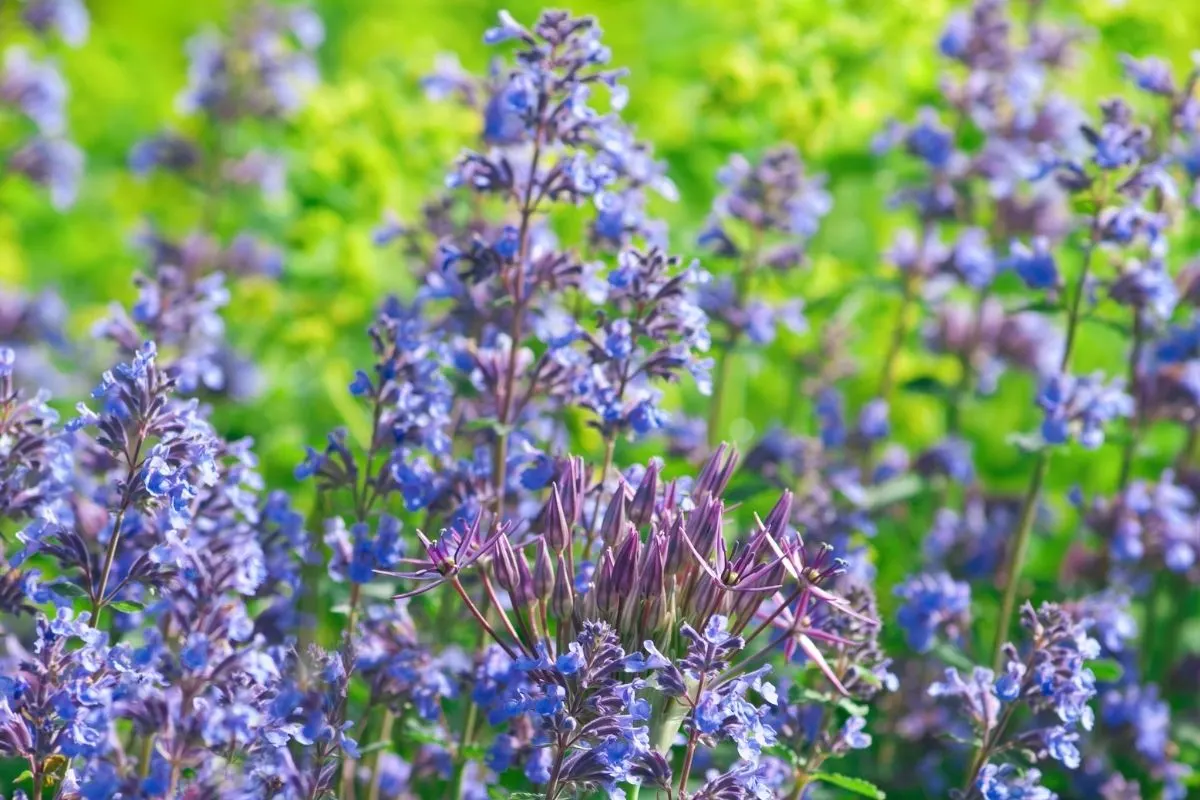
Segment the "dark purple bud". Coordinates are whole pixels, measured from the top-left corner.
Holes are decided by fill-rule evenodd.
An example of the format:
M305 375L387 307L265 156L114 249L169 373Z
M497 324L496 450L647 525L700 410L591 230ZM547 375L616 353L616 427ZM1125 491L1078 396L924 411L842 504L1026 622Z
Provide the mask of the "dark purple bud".
M580 518L581 501L584 491L583 487L585 478L582 458L569 458L560 490L560 499L566 520L573 526Z
M683 538L687 535L683 515L675 515L666 535L665 548L665 575L674 575L678 573L690 556Z
M639 589L644 597L653 597L661 593L665 584L666 552L667 543L665 534L660 533L654 533L647 543L643 564Z
M688 516L687 535L691 541L696 552L704 559L709 558L713 551L715 545L723 546L722 526L723 514L723 503L711 495L705 495L703 503Z
M695 583L688 605L688 616L695 619L707 618L718 611L719 593L723 590L712 577L704 570L696 572Z
M574 597L573 578L562 554L559 553L557 563L557 579L554 585L550 608L551 612L558 620L560 625L565 625L572 616L574 609Z
M517 558L512 548L507 536L501 536L497 543L494 558L494 562L496 577L501 586L511 594L515 596L514 587L518 578L517 565Z
M627 503L624 482L622 482L610 500L604 516L600 531L602 540L610 547L616 547L627 529Z
M555 583L555 576L551 559L551 552L544 537L539 540L538 551L533 576L533 589L536 599L542 602L548 600L554 591Z
M700 497L706 494L717 496L722 494L731 478L738 459L736 449L723 442L704 465L693 487L693 497Z
M731 601L730 616L740 621L750 621L769 593L760 591L737 591L731 593ZM782 564L778 564L773 568L753 577L741 585L746 588L777 586L783 569Z
M790 520L793 501L793 495L791 491L785 490L762 524L766 530L776 541L780 541L786 531Z
M558 484L553 484L552 493L549 503L545 537L556 553L563 553L571 543L571 523L565 512Z
M638 565L641 543L636 530L630 527L616 553L614 567L613 578L616 592L623 598L628 596L632 593L638 578Z
M639 529L650 522L655 509L655 504L658 492L659 468L657 462L652 462L647 468L633 499L629 512L631 520Z
M656 751L650 750L636 759L630 771L631 775L639 779L643 785L659 787L669 791L671 786L672 776L671 768L665 757Z
M515 585L509 590L514 606L519 608L529 606L534 601L534 580L526 560L523 556L518 556L516 560L517 568L517 577Z
M612 549L607 549L602 557L600 566L596 574L595 583L596 603L600 612L611 617L619 607L620 597L616 590L613 576L615 568L614 555Z

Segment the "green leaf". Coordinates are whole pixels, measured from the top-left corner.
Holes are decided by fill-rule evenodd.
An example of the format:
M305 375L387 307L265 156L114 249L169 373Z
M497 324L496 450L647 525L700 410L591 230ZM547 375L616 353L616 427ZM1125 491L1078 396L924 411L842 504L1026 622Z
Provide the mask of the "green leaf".
M1006 436L1006 442L1027 453L1035 453L1047 448L1048 446L1044 440L1039 434L1033 433L1013 433Z
M1019 306L1008 312L1010 314L1015 314L1027 312L1033 312L1051 314L1060 312L1066 309L1061 303L1042 300L1041 301Z
M852 716L867 716L870 710L869 706L856 702L848 697L804 687L793 687L793 691L789 691L789 697L794 703L802 700L806 702L837 706Z
M909 473L876 486L870 487L865 490L864 507L869 510L876 509L912 498L920 492L924 485L920 477L914 474Z
M948 643L940 643L934 647L933 652L939 659L948 665L956 668L960 670L972 670L976 665L964 654L959 649Z
M1099 659L1086 662L1086 666L1092 671L1096 680L1100 682L1111 683L1119 681L1124 673L1124 668L1120 663L1112 659Z
M105 605L121 612L130 614L142 612L143 608L140 604L129 601L111 601Z
M71 597L87 597L88 595L84 589L76 584L64 580L50 584L50 588L54 591L60 594Z
M23 782L28 781L32 782L34 776L31 770L27 769L19 775L14 779L14 784L18 784Z
M837 773L818 772L810 776L811 778L846 790L861 796L881 800L886 799L886 794L875 785L866 780Z
M914 378L903 383L900 388L905 392L940 397L948 397L954 393L954 389L948 386L935 376L925 375Z

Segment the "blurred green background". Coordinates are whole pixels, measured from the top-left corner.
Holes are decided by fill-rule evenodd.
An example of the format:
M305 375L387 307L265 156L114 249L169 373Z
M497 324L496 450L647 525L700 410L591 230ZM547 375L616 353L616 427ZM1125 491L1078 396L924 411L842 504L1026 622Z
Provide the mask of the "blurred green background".
M885 207L897 176L869 153L869 141L889 117L909 118L921 104L938 104L939 60L934 45L953 3L862 0L614 0L562 4L599 17L617 63L631 69L629 118L669 163L683 200L655 209L670 221L676 250L687 255L714 193L712 174L735 151L755 154L780 140L796 144L813 170L828 173L836 205L812 248L812 266L779 288L812 299L856 280L869 290L855 296L854 349L866 369L851 387L851 409L877 386L876 365L893 323L895 296L871 285L889 274L880 254L906 217ZM482 70L491 54L480 38L503 6L521 20L533 20L541 6L529 0L499 3L470 0L327 0L316 4L328 30L321 56L324 83L282 135L290 160L290 193L248 221L286 251L282 280L242 282L227 315L233 341L264 369L265 389L251 404L218 408L218 421L228 433L254 435L270 486L288 487L304 444L319 444L328 430L356 412L345 389L354 367L366 362L365 326L383 294L408 288L411 264L371 245L371 232L387 208L412 221L422 201L440 186L447 164L477 136L477 120L468 111L424 99L417 84L440 51L456 51L469 69ZM89 3L94 28L86 46L58 53L71 88L70 133L88 155L80 202L64 215L53 212L41 193L14 179L0 183L0 283L28 289L54 285L72 304L72 332L86 342L89 327L113 301L127 302L140 257L128 244L140 221L149 218L178 235L196 223L200 200L170 177L136 181L125 167L130 145L170 124L186 128L173 106L186 77L185 40L205 25L220 24L236 10L235 4L102 0ZM1121 86L1118 54L1161 54L1184 70L1200 24L1200 4L1173 0L1107 1L1051 3L1044 13L1092 31L1065 90L1080 99L1098 98ZM790 367L816 337L780 341L769 350L739 360L725 414L728 433L743 444L785 415L806 420L805 401L794 403L804 376ZM1025 481L1028 465L1003 435L1035 426L1030 386L1014 378L966 420L965 431L992 486L1016 489ZM900 398L893 417L900 440L915 447L937 440L943 427L939 400L915 395ZM1078 481L1109 487L1116 458L1090 458L1053 470L1052 484L1060 490ZM1116 373L1123 357L1094 327L1085 332L1080 368L1105 364ZM911 354L900 365L901 379L925 373L956 375L954 363L913 363ZM1179 437L1171 431L1149 442L1150 458L1170 459ZM217 224L230 236L248 220L228 213ZM1057 564L1065 543L1039 553L1047 572ZM238 145L253 146L256 130L237 131ZM703 412L703 399L687 397L691 412Z

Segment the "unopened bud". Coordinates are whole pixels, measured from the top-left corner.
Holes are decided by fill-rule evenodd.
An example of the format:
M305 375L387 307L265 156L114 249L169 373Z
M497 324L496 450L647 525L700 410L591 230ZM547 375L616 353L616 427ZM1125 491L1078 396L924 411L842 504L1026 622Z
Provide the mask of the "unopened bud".
M656 462L652 461L646 470L635 494L629 511L630 519L639 529L650 523L655 507L658 491L659 466Z
M574 594L573 579L562 554L558 554L557 569L550 608L552 613L558 620L560 625L565 625L572 615L574 610Z
M536 599L543 602L549 599L554 590L555 576L551 559L551 554L545 538L539 539L537 556L533 574L533 591Z

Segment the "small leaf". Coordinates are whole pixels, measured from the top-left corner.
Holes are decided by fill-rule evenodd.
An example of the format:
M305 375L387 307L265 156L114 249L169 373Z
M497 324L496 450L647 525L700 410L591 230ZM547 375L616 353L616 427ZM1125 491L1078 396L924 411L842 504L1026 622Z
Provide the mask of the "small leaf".
M81 587L69 581L63 580L51 583L49 586L53 591L66 596L73 597L88 597L87 592Z
M948 665L964 671L972 670L976 665L964 654L959 649L948 643L940 643L934 647L933 652L939 659Z
M141 612L143 608L140 604L129 601L110 601L107 606L123 613L133 614Z
M861 796L881 800L886 799L886 794L875 785L866 780L837 773L818 772L812 775L811 778L846 790Z
M923 489L923 482L919 476L910 473L885 482L877 486L867 487L864 491L863 506L868 510L872 510L906 500L918 494Z
M1028 312L1043 313L1051 314L1060 312L1064 310L1064 306L1058 302L1053 302L1046 300L1036 302L1014 308L1007 313L1012 314L1016 314Z
M948 397L955 393L953 389L934 376L927 375L917 377L907 381L901 385L901 389L906 392L939 397Z
M1047 444L1039 434L1021 433L1013 433L1006 437L1007 443L1015 446L1024 452L1031 453L1035 453L1047 448Z
M31 770L27 769L19 775L14 779L14 783L17 784L27 781L32 782L34 776Z
M1101 659L1088 661L1084 664L1093 672L1096 681L1107 683L1114 683L1120 680L1124 673L1124 668L1118 661L1111 659Z

